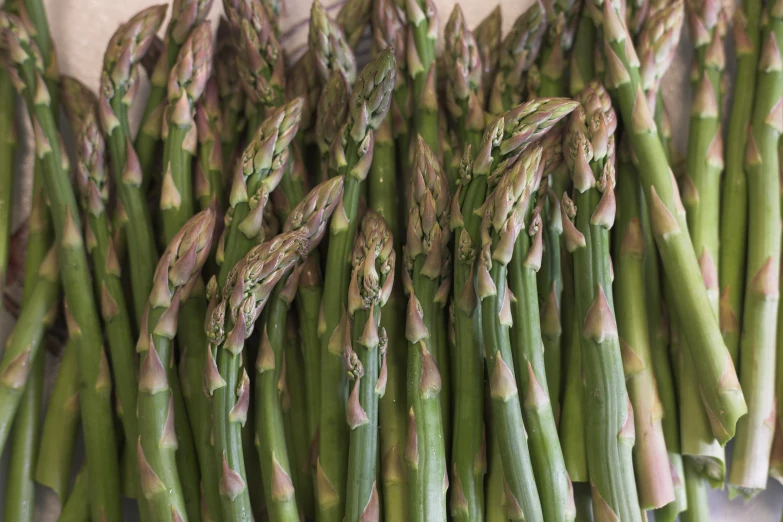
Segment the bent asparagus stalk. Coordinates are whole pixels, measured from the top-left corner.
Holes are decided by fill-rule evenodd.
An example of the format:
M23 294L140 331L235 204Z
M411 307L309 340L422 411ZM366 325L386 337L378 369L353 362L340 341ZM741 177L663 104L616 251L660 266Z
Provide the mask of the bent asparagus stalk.
M380 500L377 484L379 398L385 393L387 374L386 356L388 339L386 331L380 325L382 311L390 296L393 286L396 255L393 248L393 239L382 217L370 210L363 218L352 256L352 273L349 285L348 310L353 319L352 330L345 346L346 368L354 382L347 407L347 420L351 429L349 451L348 483L352 486L348 490L346 504L346 522L355 522L380 518Z
M769 419L775 415L775 374L774 367L778 313L781 238L780 215L781 207L778 144L783 127L779 113L780 103L783 98L783 76L780 46L783 42L783 2L778 0L767 5L767 23L762 31L759 64L754 105L747 141L745 161L748 195L748 225L746 286L743 309L740 357L740 382L747 397L748 415L739 421L729 480L731 497L741 494L747 499L766 488L770 450L774 433L774 425Z
M72 336L79 346L78 353L81 389L80 400L84 425L85 442L89 472L97 483L91 492L91 513L96 519L102 516L109 522L120 519L119 479L116 444L112 422L110 391L111 386L107 359L102 347L102 336L96 308L91 292L85 292L91 284L75 198L67 174L68 166L52 110L50 97L44 81L40 52L30 36L29 29L21 19L6 13L0 13L0 33L12 51L13 69L20 92L24 97L30 111L36 138L36 153L43 165L44 178L56 232L63 287L73 323Z
M675 289L672 305L680 318L684 336L693 358L700 361L696 373L715 436L723 444L733 437L738 419L748 411L730 356L723 343L717 319L711 309L698 264L682 214L682 203L641 87L637 58L623 22L608 1L595 0L598 7L602 7L603 11L594 10L603 28L604 52L606 56L608 85L617 95L620 112L626 125L631 147L640 167L640 177L650 212L652 229L660 252L668 284Z

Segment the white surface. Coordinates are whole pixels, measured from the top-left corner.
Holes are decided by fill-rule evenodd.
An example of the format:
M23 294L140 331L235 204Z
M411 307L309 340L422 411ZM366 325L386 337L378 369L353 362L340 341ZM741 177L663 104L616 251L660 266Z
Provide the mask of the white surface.
M105 45L120 22L126 20L140 9L160 2L145 0L44 0L57 50L61 72L75 77L97 90ZM771 480L769 489L747 505L740 500L728 501L725 491L710 491L711 517L713 522L778 522L783 504L783 487ZM673 117L673 131L676 142L684 152L687 136L687 110L676 110L687 107L690 92L685 73L687 58L681 58L673 67L664 84L664 93ZM283 45L291 55L298 55L306 43L310 0L288 0L281 23ZM59 510L56 498L42 487L38 491L36 521L47 522L56 520ZM498 0L465 0L461 4L467 20L474 25L494 8ZM504 34L519 14L530 4L532 0L503 1ZM441 31L454 4L448 0L435 0L441 20ZM11 320L4 311L0 316L0 340L4 341L10 330ZM5 490L7 451L0 463L0 492ZM47 374L52 376L58 362L47 353ZM222 11L220 0L216 0L211 19L215 22ZM342 0L323 0L335 14ZM689 43L684 36L680 57L689 57ZM29 198L21 192L16 200L29 209ZM134 508L128 507L128 520L134 519Z

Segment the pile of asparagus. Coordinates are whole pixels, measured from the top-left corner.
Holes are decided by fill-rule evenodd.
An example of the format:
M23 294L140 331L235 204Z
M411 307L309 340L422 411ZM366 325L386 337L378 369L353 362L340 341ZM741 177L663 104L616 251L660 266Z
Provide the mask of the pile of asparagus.
M766 488L768 475L783 481L783 423L775 404L783 399L783 320L778 320L781 238L779 140L783 127L783 0L742 0L732 19L737 73L730 116L723 117L728 11L716 0L535 0L503 36L500 7L471 31L458 4L448 18L438 56L439 21L432 0L346 0L335 19L315 0L310 15L308 50L295 61L280 47L281 4L275 0L225 0L217 29L207 19L213 0L174 0L162 41L158 36L169 6L147 7L116 29L105 52L99 93L59 72L42 0L6 0L0 16L0 281L6 282L15 192L16 105L26 106L36 149L20 313L0 361L0 449L11 448L3 520L34 521L35 481L52 489L62 503L61 521L119 522L122 496L136 499L141 521L547 521L642 522L653 510L656 521L708 521L707 486L749 499ZM673 145L661 85L685 26L693 43L689 134L684 157ZM63 317L69 334L45 415L41 416L47 332ZM369 63L360 68L353 51L368 32L373 44ZM78 431L84 437L85 463L73 462ZM145 116L135 136L128 115L138 106ZM724 446L734 438L728 477ZM139 95L146 76L151 86L147 99ZM76 137L66 149L59 129Z

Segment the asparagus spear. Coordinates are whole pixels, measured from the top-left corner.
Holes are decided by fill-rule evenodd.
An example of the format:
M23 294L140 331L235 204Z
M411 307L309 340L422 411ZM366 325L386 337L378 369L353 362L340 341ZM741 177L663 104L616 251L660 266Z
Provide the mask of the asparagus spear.
M512 324L511 294L507 284L507 270L519 232L523 226L524 214L540 182L542 148L535 144L524 151L513 167L506 171L498 170L502 177L482 208L481 239L481 258L476 264L478 298L480 302L485 352L487 360L493 409L492 425L497 441L505 479L505 514L512 520L545 520L540 502L532 467L514 370L514 357L510 346L509 329ZM489 140L485 134L485 144Z
M215 218L213 210L207 209L190 219L170 241L158 265L137 345L137 351L141 353L138 398L139 436L137 446L138 464L144 501L152 518L158 520L170 517L192 518L194 514L187 510L175 457L178 435L175 431L175 403L172 388L174 372L168 371L164 362L172 358L172 342L177 333L179 311L181 303L187 301L188 295L198 279L202 267L210 250Z
M685 472L685 483L688 500L688 509L681 513L680 520L683 522L707 522L711 520L707 498L706 479L693 467L692 462L686 460L684 468Z
M490 96L488 103L489 112L493 114L499 114L509 109L522 101L521 97L525 83L525 75L534 63L537 57L546 28L545 12L540 0L536 0L530 8L517 18L511 30L504 39L499 54L498 69L491 87Z
M480 62L482 66L482 77L481 84L485 90L489 90L495 77L499 59L499 51L501 47L502 39L502 14L500 5L498 5L477 25L473 32L480 57Z
M380 518L380 499L376 483L378 444L378 400L385 392L387 373L387 331L380 326L382 311L392 293L396 257L393 247L393 239L385 222L379 214L369 211L363 218L352 256L352 273L349 285L348 309L353 321L345 349L346 366L350 377L354 382L347 407L347 419L351 430L349 452L348 482L352 487L348 488L346 504L346 521L357 521Z
M573 45L581 4L578 0L549 0L546 5L547 23L547 30L538 59L541 75L541 84L536 94L543 97L561 96L567 93L566 76L569 54Z
M215 75L219 93L221 108L222 131L220 135L223 155L223 164L228 172L233 166L234 158L238 140L246 124L242 110L244 103L244 92L239 81L236 63L238 58L236 47L231 38L231 30L228 22L225 18L221 18L218 26L216 44Z
M81 468L83 469L77 474L72 491L63 507L57 522L83 522L89 519L89 490L87 472L85 468Z
M572 96L578 94L595 75L595 65L596 29L588 9L582 9L576 31L573 49L575 49L571 56L569 68L569 91Z
M448 483L440 398L441 380L436 359L430 349L437 344L437 321L442 320L438 315L435 300L440 290L440 277L450 233L448 226L449 212L447 180L444 171L420 134L414 155L412 178L413 185L407 234L407 245L404 252L406 273L404 279L409 298L406 325L406 337L409 343L408 354L407 389L409 413L408 433L404 456L409 469L408 482L408 517L414 520L440 520L446 518L446 491Z
M362 0L348 0L342 6L338 14L336 21L341 28L345 36L346 41L350 47L355 49L359 43L366 27L371 20L373 2Z
M139 84L137 63L145 53L162 22L165 14L165 6L153 6L138 13L113 34L105 54L99 99L99 115L103 131L108 140L113 174L119 200L128 216L127 229L127 240L135 320L139 324L147 298L151 290L153 273L157 258L157 254L150 215L147 210L145 194L142 190L143 172L131 140L131 132L128 117L128 111L136 96Z
M438 151L438 111L435 46L439 28L439 23L436 8L432 0L405 0L405 9L407 24L407 38L406 43L407 61L406 68L412 82L412 86L413 134L421 135L430 148Z
M164 138L162 131L166 110L167 83L170 76L170 71L177 59L181 48L193 30L205 20L212 7L213 0L174 0L172 4L171 18L167 27L163 51L150 77L151 88L134 147L137 153L142 176L142 183L146 188L150 182L160 142ZM153 32L156 32L161 20Z
M597 1L603 4L603 12L595 10L604 30L604 52L606 56L609 87L615 91L634 155L637 159L646 200L650 208L651 223L669 285L675 290L671 304L681 320L684 335L693 358L700 361L696 373L715 436L723 444L733 436L737 419L746 413L747 409L731 359L720 336L717 319L710 309L707 295L683 217L681 201L651 116L641 90L637 60L623 22L609 3Z
M646 308L644 261L644 238L640 216L639 189L626 140L620 146L617 174L618 197L620 202L616 217L616 226L613 239L613 256L615 271L613 289L616 293L618 332L627 389L633 410L635 431L638 437L633 453L640 506L644 510L658 508L675 501L674 485L661 421L663 413L652 362L650 329Z
M318 105L314 130L316 141L321 155L320 170L320 179L324 180L338 175L337 169L329 170L331 150L333 142L339 138L340 132L348 116L349 96L351 88L344 74L336 69L329 77L322 90Z
M762 2L742 1L734 15L733 27L736 58L736 79L727 135L725 154L725 171L721 199L721 208L719 265L719 280L721 293L720 306L720 325L724 340L735 365L739 365L740 325L745 288L748 223L748 191L744 165L748 127L753 110L756 87L761 32L759 27L762 13Z
M198 153L198 161L195 167L194 194L198 200L201 210L212 205L220 212L225 207L223 169L223 155L220 137L222 133L222 121L216 81L212 76L207 82L203 98L197 105L195 119L199 144Z
M8 265L15 180L15 155L16 145L15 104L15 95L9 74L3 61L3 68L0 72L0 294L4 293L5 284Z
M246 521L252 520L246 482L240 430L246 419L249 405L250 383L245 369L239 372L239 361L247 338L252 334L255 322L263 310L275 285L296 263L307 248L307 230L282 234L271 240L252 248L231 270L220 298L217 281L212 279L208 293L211 301L205 326L206 333L210 343L205 376L205 386L213 397L214 411L216 456L222 467L219 490L225 520ZM265 483L267 488L274 487L273 496L282 501L294 499L292 486L288 473L275 474L275 481ZM255 367L273 364L274 358L267 337L264 336ZM272 454L271 468L278 471L275 458Z
M259 454L270 518L273 522L278 521L296 522L299 518L297 499L291 477L290 452L283 424L283 414L279 392L286 387L285 372L286 365L285 348L288 307L294 297L299 275L299 267L291 276L283 275L272 291L269 299L256 367L257 376L255 392L256 410L256 446ZM344 178L336 177L315 187L292 211L284 227L284 232L303 231L307 236L307 254L316 248L326 231L326 224L341 199Z
M346 380L342 357L341 323L346 323L347 285L349 274L348 258L350 254L357 225L358 199L373 157L374 131L386 117L395 80L395 62L391 50L386 50L370 62L359 75L352 92L348 118L332 148L331 166L345 176L344 192L337 219L331 222L323 302L324 332L321 338L321 376L322 404L316 476L319 521L342 521L345 502L347 459L347 427L344 421L347 396Z
M326 82L333 71L340 71L346 78L349 84L353 84L356 77L356 65L353 53L340 26L330 18L319 1L314 1L311 10L309 28L309 43L317 70L322 82Z
M565 141L565 159L571 172L574 185L574 201L564 196L562 209L565 241L574 258L574 282L580 328L583 372L586 390L591 390L585 396L587 461L589 470L595 511L599 520L609 520L612 516L625 521L641 520L631 455L634 439L632 408L625 388L620 345L615 317L609 253L609 231L614 223L616 206L614 191L615 178L614 163L614 132L618 123L608 94L600 83L590 82L578 97L583 108L572 113Z
M28 105L36 136L36 154L44 165L44 177L57 235L62 279L68 306L73 317L73 335L79 346L78 352L81 389L80 399L83 418L89 473L97 482L91 493L92 517L104 516L107 521L119 520L119 480L116 456L116 443L111 422L110 381L95 304L90 292L85 292L90 283L75 199L67 177L67 165L51 108L51 99L42 77L40 51L30 37L29 29L23 21L12 15L1 13L0 18L0 32L10 48L18 86Z
M742 325L742 341L740 355L740 382L748 398L748 415L739 421L729 480L731 497L741 494L748 499L765 488L774 427L768 420L775 414L774 369L777 311L778 304L781 238L780 233L780 189L778 143L781 133L779 102L783 95L783 73L778 65L782 61L778 42L783 42L783 2L777 1L767 5L767 19L761 35L762 46L760 55L754 105L747 142L745 161L748 196L747 270Z

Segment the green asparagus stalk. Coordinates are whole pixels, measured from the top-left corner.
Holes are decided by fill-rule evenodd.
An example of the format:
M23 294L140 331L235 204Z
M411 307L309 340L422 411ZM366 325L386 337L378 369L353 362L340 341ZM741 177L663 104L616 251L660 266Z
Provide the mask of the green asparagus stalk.
M505 479L505 515L512 520L545 520L533 471L514 369L514 360L508 331L512 324L511 292L507 284L507 270L529 204L540 182L542 149L539 144L528 148L508 171L497 170L502 177L482 208L481 239L481 258L476 264L478 297L480 301L485 355L487 359L492 401L492 430L496 436ZM492 136L485 135L485 144Z
M437 322L443 319L435 302L438 293L442 291L440 278L450 234L448 184L445 173L421 135L419 134L414 155L412 178L413 186L408 223L404 281L409 298L406 325L406 337L409 343L408 352L407 390L409 413L408 432L404 456L409 469L408 482L408 517L413 520L441 520L446 518L446 492L448 485L445 444L440 401L441 383L438 363L430 349L437 345Z
M634 447L634 460L640 507L645 510L659 508L675 501L674 485L661 421L663 412L652 361L650 329L646 307L644 260L644 238L640 216L640 194L627 144L623 142L620 147L617 175L618 198L621 203L618 207L613 242L613 253L615 280L613 286L616 296L617 319L623 365L626 377L626 385L633 410L637 441Z
M220 299L217 280L210 281L208 293L211 301L205 327L210 344L205 375L205 386L213 397L216 457L222 465L219 487L224 520L252 521L246 482L245 469L240 429L246 420L250 397L250 382L245 368L239 373L240 360L246 339L253 331L255 323L265 306L276 283L293 268L307 248L307 230L282 234L249 250L230 272ZM273 481L265 481L268 502L273 499L282 504L290 500L295 511L296 505L290 474L282 470L280 462L272 454L263 459L275 472ZM268 336L262 334L262 341L256 366L257 370L273 365L275 359ZM264 410L256 411L259 426L282 427L282 418L272 420L260 417ZM284 463L288 467L287 454Z
M775 380L774 367L771 363L775 358L776 326L778 311L781 236L780 231L780 189L778 144L783 127L778 105L783 95L783 75L779 42L783 42L783 2L777 1L767 5L767 19L761 35L762 48L760 53L754 105L747 142L745 161L748 198L747 269L742 325L742 338L740 354L740 382L748 399L748 415L739 421L729 480L730 496L741 494L747 499L765 489L774 427L769 420L775 413Z
M457 3L446 25L444 58L447 72L446 95L446 105L458 131L459 141L463 149L470 145L475 152L480 148L484 126L483 105L483 94L481 82L482 67L480 54L474 37L465 24L465 20L461 9Z
M90 287L89 275L75 199L67 175L67 165L51 107L51 100L44 82L40 52L31 38L25 23L17 17L3 13L0 17L0 31L10 49L19 91L24 96L30 111L36 137L36 153L44 166L44 179L57 235L62 279L67 303L73 318L72 334L79 347L78 352L81 390L80 400L83 417L88 467L97 484L91 491L91 509L93 517L104 516L107 521L119 520L119 477L116 456L116 443L111 419L110 380L95 303L90 292L84 290Z
M162 22L165 14L165 6L153 6L138 13L114 33L105 54L98 108L102 129L108 140L113 174L119 200L128 216L126 235L133 295L134 315L138 325L152 286L152 279L157 257L151 218L146 205L146 198L142 189L143 172L131 140L131 133L128 115L129 108L135 99L139 83L138 61L145 53Z
M180 517L185 520L194 516L186 507L175 455L178 444L178 434L175 430L175 400L171 385L179 383L173 378L177 375L163 362L172 359L172 342L177 333L180 305L187 301L190 291L197 283L201 269L210 251L215 218L213 210L207 209L188 220L179 232L172 238L157 267L153 287L142 323L137 350L141 354L138 399L139 436L137 446L138 466L141 479L141 489L151 517L157 521L169 517Z
M349 85L354 83L356 76L356 64L353 52L339 24L328 16L320 1L314 1L311 9L308 40L316 68L322 83L326 83L333 72L338 71L344 75Z
M313 52L308 49L291 68L288 74L286 85L286 99L293 99L300 96L303 100L301 128L303 132L300 136L304 146L312 137L306 131L310 130L314 122L314 118L321 91L320 78L316 68Z
M505 510L505 502L504 479L501 456L496 437L492 432L491 439L488 443L490 458L489 466L485 483L485 520L488 522L504 522L508 521ZM488 403L489 395L489 391L485 390L484 398ZM484 422L486 437L486 426L493 424L486 419ZM491 409L488 404L485 408L486 412Z
M596 46L597 36L595 26L587 9L583 9L581 12L575 36L573 48L574 50L571 55L569 69L569 93L574 96L581 92L585 85L595 77L595 59L594 50Z
M603 12L596 10L597 22L602 24L609 86L615 91L634 155L637 159L646 200L649 206L651 223L669 285L675 290L671 304L681 321L685 338L693 358L700 361L696 372L706 409L709 413L712 429L719 442L724 443L734 435L737 419L746 413L747 409L731 359L720 336L717 317L711 312L707 295L683 216L681 201L642 91L636 57L623 22L609 3L603 2Z
M583 108L572 113L565 140L565 159L571 172L574 185L574 201L564 196L562 210L565 243L573 256L576 311L579 318L585 390L594 390L585 394L586 450L595 511L599 520L641 520L631 453L634 442L634 424L631 405L626 392L611 282L609 247L609 232L614 222L616 209L614 189L615 180L614 133L617 122L608 93L600 83L590 82L578 97Z
M177 60L180 50L193 30L205 20L212 7L213 0L175 0L172 5L171 18L166 30L163 52L157 62L150 78L151 87L138 135L134 144L142 175L142 184L146 189L150 182L161 140L165 138L162 132L167 105L166 100L170 71ZM165 176L165 168L161 174Z
M69 496L67 501L63 507L57 522L83 522L89 520L89 491L87 470L83 467L76 477L73 488Z
M204 209L212 205L220 212L225 207L224 188L223 158L222 145L220 139L222 132L222 115L220 109L217 84L213 76L207 82L203 98L197 105L195 119L199 144L198 155L198 161L195 167L194 193L199 203L199 208Z
M557 426L551 401L549 397L538 303L537 272L542 263L544 226L542 215L547 196L547 185L542 184L539 204L533 209L534 191L525 207L520 207L518 211L521 221L517 224L521 228L513 247L513 257L508 265L508 289L516 298L516 303L511 304L512 323L515 327L509 332L518 388L522 390L521 402L523 419L528 432L528 441L534 473L541 499L541 505L545 520L571 520L575 517L571 485L565 466L562 452L557 435ZM549 174L547 168L557 168L559 159L548 167L542 165L544 177Z
M4 67L0 74L0 295L4 292L9 255L15 180L15 158L16 144L15 105L15 95L11 79L3 62Z
M733 28L736 59L736 82L728 127L725 154L725 175L722 188L721 203L719 279L721 293L720 306L720 324L724 339L735 366L739 365L740 325L745 288L748 224L748 191L744 160L746 151L747 131L753 111L760 47L762 3L753 1L742 1L734 14Z
M343 196L336 219L330 224L329 245L326 267L323 306L324 327L321 339L321 389L322 403L316 477L319 521L328 522L341 521L344 515L348 450L348 429L344 421L347 396L346 374L342 357L342 324L347 323L346 309L349 268L347 261L352 250L354 236L357 228L358 200L373 157L374 131L386 117L395 80L395 61L391 51L386 50L371 61L359 75L352 92L348 118L333 146L330 167L345 176Z
M412 83L412 133L422 136L430 148L438 151L438 111L435 46L439 30L439 23L436 8L432 0L405 0L405 10L407 21L407 39L406 44L407 62L406 67Z
M481 85L485 90L485 94L491 87L497 70L502 39L502 12L499 4L477 25L473 32L480 57L480 61L482 68L482 76Z
M338 14L336 21L341 28L349 47L355 49L359 43L363 35L365 28L369 23L371 18L373 2L362 0L348 0L342 6Z
M383 218L370 210L362 219L361 228L355 243L352 259L352 273L349 285L348 310L352 317L353 323L345 348L346 366L350 377L354 382L347 407L347 420L351 430L349 451L348 488L346 506L346 521L356 522L380 518L380 500L377 484L378 471L377 466L378 444L379 398L384 395L388 376L386 359L388 342L387 331L380 326L381 315L393 288L396 255L393 246L393 238Z
M538 59L541 73L541 84L536 93L540 96L545 97L564 96L567 92L567 77L568 57L573 45L581 4L578 0L549 0L546 5L547 21L547 30Z
M509 33L504 39L499 52L499 58L497 71L491 87L488 103L489 112L497 115L520 103L525 83L525 75L534 64L539 52L546 29L546 18L543 5L540 0L536 0L534 4L518 17Z
M685 485L687 493L688 503L688 509L680 514L680 519L683 522L707 522L711 520L707 498L706 479L693 467L691 462L686 459L684 469Z
M329 77L322 90L318 105L314 129L316 142L321 155L320 170L320 179L324 180L339 175L336 168L329 170L330 159L332 145L335 139L339 139L340 133L348 115L349 97L351 88L344 74L336 69Z
M238 141L244 129L246 123L242 111L245 96L239 80L236 64L237 58L237 49L231 38L231 32L228 21L222 17L218 26L216 44L215 75L219 93L222 125L222 131L220 135L223 157L223 165L228 173L233 167Z

